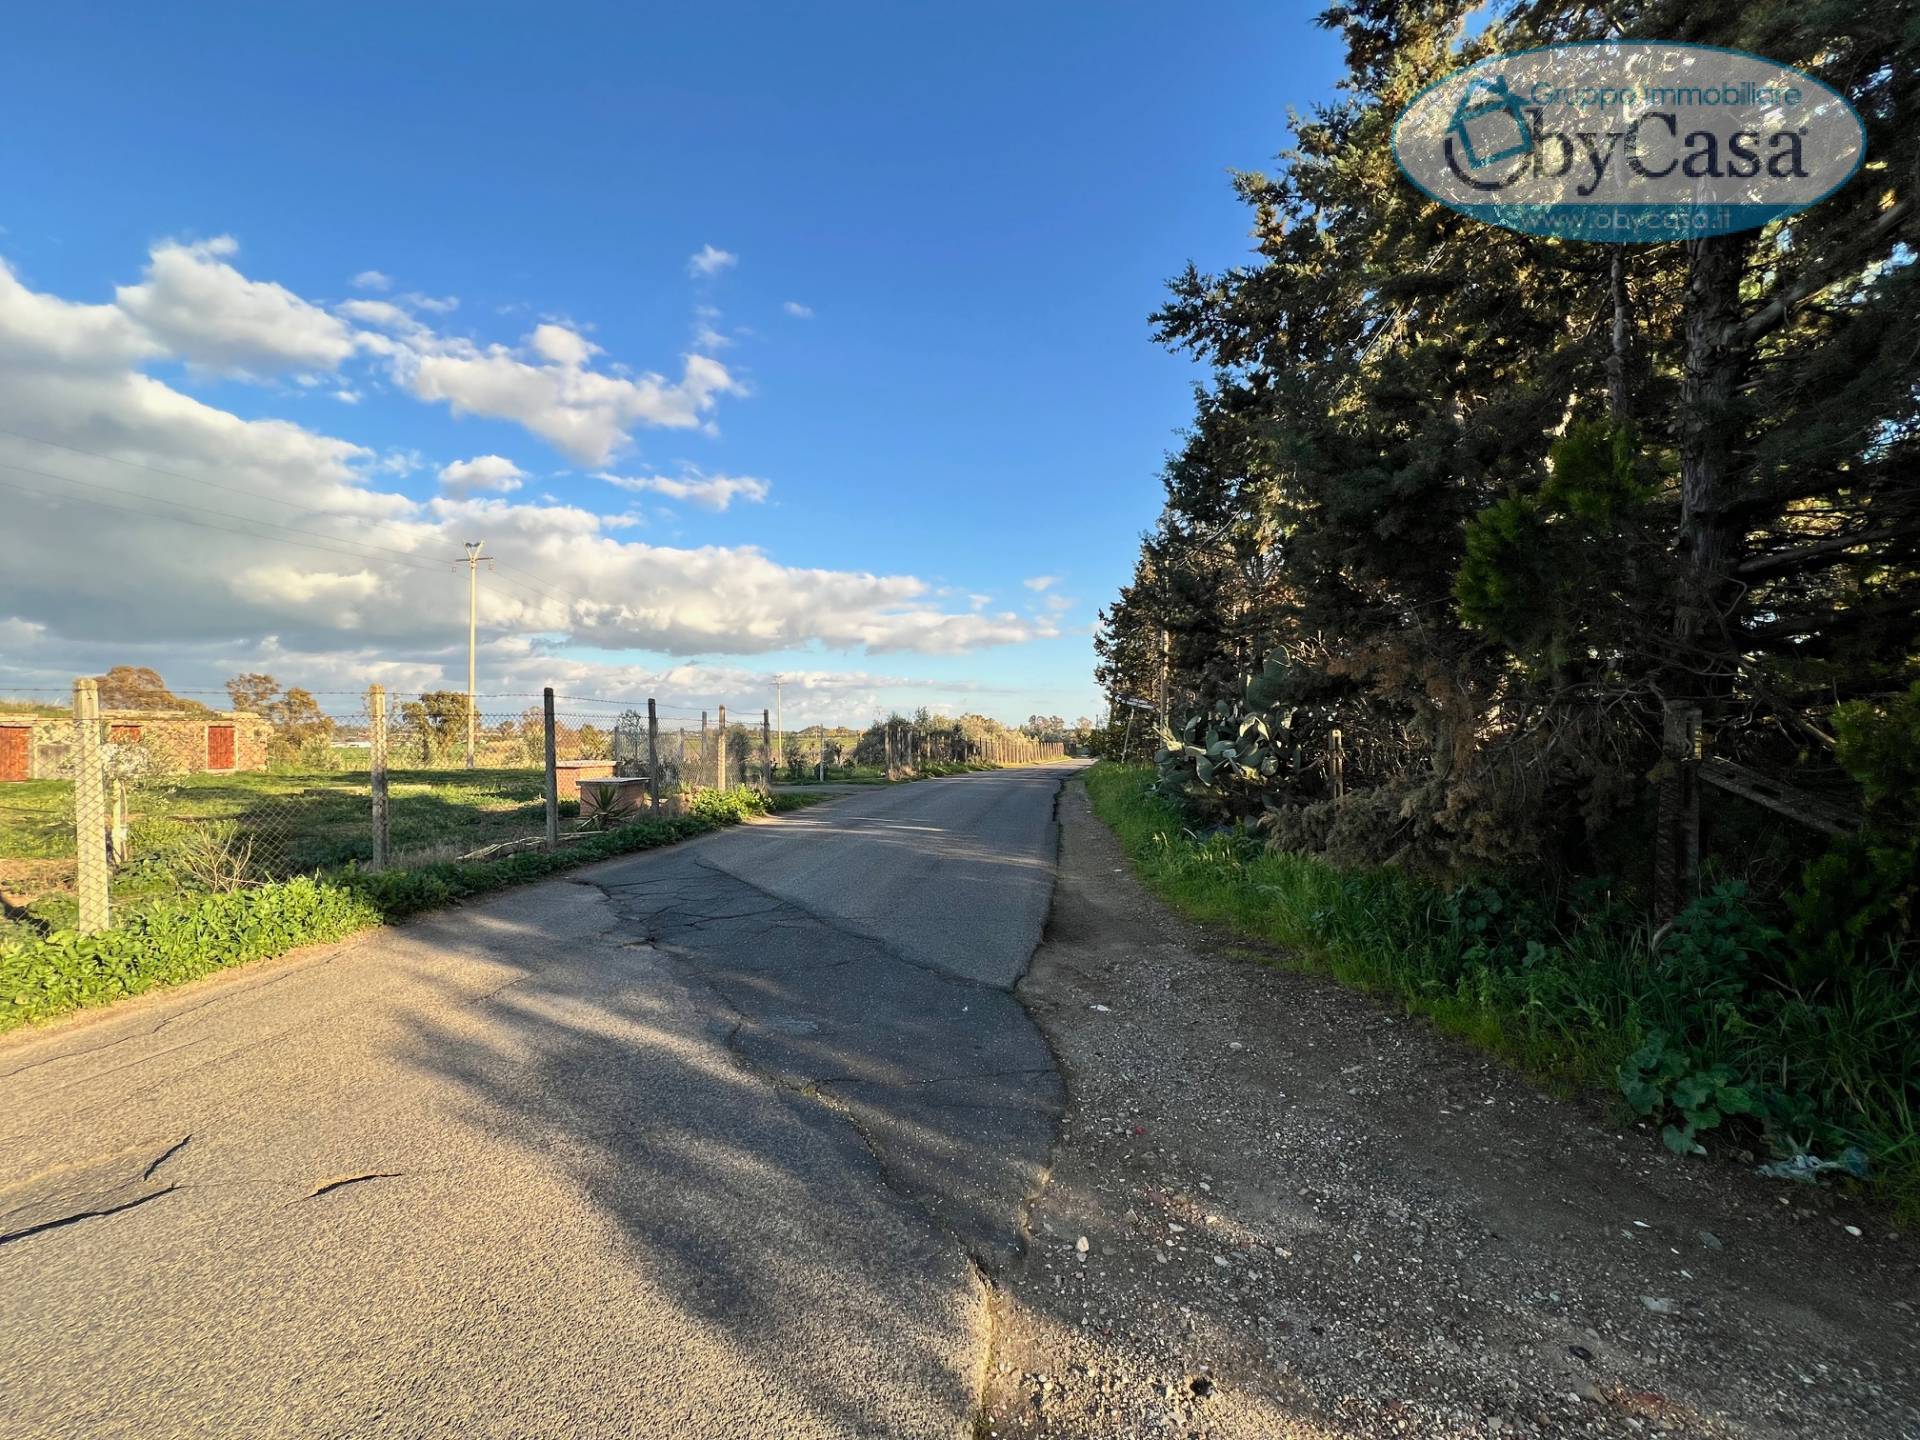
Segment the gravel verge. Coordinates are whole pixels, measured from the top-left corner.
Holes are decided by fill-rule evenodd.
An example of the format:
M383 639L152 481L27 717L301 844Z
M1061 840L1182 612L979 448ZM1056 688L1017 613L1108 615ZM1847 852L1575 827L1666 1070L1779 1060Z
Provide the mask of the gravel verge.
M1060 875L1046 937L1017 993L1050 1038L1071 1095L1048 1184L1032 1206L1024 1256L1000 1278L980 1435L1088 1437L1473 1436L1920 1436L1920 1249L1881 1213L1824 1191L1763 1181L1736 1165L1673 1158L1646 1129L1616 1130L1599 1104L1556 1100L1469 1048L1328 979L1267 964L1258 948L1184 922L1146 894L1076 782L1062 792Z

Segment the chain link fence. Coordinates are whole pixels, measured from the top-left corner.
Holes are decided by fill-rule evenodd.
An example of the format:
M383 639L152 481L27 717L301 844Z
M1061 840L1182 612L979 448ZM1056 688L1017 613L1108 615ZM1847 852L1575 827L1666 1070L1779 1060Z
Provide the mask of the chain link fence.
M0 934L97 929L162 897L229 890L345 867L377 869L490 858L525 848L552 848L634 818L681 815L700 790L899 778L960 766L1028 763L1058 757L1063 747L1011 735L968 735L951 722L928 725L890 719L860 731L814 727L777 735L766 708L663 709L653 701L555 695L478 695L441 691L391 698L379 687L345 696L289 692L271 707L226 709L170 694L171 707L104 706L95 680L80 680L67 703L0 701L0 786Z

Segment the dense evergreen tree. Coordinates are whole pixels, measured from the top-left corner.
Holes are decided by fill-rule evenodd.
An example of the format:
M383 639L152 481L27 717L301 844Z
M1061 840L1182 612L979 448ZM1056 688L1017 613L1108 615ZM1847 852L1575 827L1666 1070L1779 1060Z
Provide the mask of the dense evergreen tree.
M1348 45L1344 99L1296 121L1278 173L1235 180L1254 217L1255 259L1220 274L1181 273L1154 322L1157 338L1210 366L1187 437L1165 467L1166 504L1129 585L1103 614L1099 677L1111 696L1156 699L1163 683L1174 722L1229 704L1284 728L1304 759L1248 786L1237 807L1298 838L1297 809L1332 805L1327 748L1337 726L1348 758L1345 807L1366 807L1379 823L1342 829L1358 852L1455 868L1540 861L1567 869L1625 865L1644 883L1650 844L1676 856L1689 799L1672 785L1676 716L1698 709L1709 752L1775 781L1856 805L1859 792L1833 751L1837 705L1890 706L1920 675L1920 344L1913 191L1920 182L1920 18L1913 3L1511 3L1476 31L1465 0L1363 0L1324 12ZM1821 205L1755 232L1644 248L1572 243L1494 229L1437 204L1403 180L1387 140L1396 114L1427 83L1488 53L1613 34L1747 49L1809 71L1849 96L1869 131L1866 166Z

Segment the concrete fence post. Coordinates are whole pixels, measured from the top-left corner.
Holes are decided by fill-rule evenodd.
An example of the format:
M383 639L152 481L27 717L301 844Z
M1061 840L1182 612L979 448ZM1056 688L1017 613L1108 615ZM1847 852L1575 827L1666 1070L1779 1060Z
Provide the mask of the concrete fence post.
M543 687L543 747L545 784L545 850L554 851L558 846L557 741L554 692L552 687Z
M390 834L390 811L388 769L388 731L385 687L375 684L368 689L370 790L372 837L372 870L381 871L389 864Z
M85 935L107 930L111 922L109 889L108 827L105 777L97 683L92 678L77 678L72 689L76 748L74 790L78 917L77 930Z
M715 784L717 789L726 790L729 764L728 760L729 740L727 729L726 706L720 705L717 711L717 734Z
M772 795L773 758L770 718L770 712L763 708L761 746L762 765L761 772L761 787L764 794Z
M658 724L656 701L652 698L648 698L648 750L650 809L655 818L659 816L661 801L659 777Z
M701 713L700 744L700 762L694 773L696 777L694 789L705 783L703 777L708 767L708 712L703 709Z

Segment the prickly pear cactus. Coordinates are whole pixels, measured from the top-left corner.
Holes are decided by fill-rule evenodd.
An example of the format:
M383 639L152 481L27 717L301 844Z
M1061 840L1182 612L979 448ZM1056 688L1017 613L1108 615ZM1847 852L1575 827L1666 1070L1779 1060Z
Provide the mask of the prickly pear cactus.
M1249 819L1262 813L1266 800L1290 768L1290 711L1263 712L1247 709L1242 701L1221 700L1187 717L1175 731L1162 728L1160 748L1156 753L1161 789L1223 819Z

